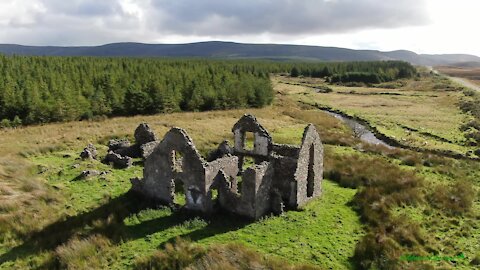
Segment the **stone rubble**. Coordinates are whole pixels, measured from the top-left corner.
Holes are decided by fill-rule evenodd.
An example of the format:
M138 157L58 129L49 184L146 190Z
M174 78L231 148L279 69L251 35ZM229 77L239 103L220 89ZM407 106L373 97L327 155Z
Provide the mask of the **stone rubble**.
M97 151L94 145L92 144L88 144L86 148L80 153L80 158L84 160L89 159L97 159Z

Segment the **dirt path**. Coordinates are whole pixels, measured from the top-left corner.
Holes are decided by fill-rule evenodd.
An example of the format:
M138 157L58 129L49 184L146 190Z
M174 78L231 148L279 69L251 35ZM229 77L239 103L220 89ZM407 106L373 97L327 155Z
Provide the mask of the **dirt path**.
M480 91L480 86L477 85L473 83L466 79L457 77L449 77L451 80L468 88L470 88L477 91Z

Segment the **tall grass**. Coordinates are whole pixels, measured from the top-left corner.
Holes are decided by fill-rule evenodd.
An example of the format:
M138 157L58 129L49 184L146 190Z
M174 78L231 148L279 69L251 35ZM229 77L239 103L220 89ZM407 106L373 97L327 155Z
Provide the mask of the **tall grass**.
M55 249L55 257L58 269L107 269L110 260L115 259L110 240L100 235L93 235L85 239L73 238L68 242L60 246Z
M182 269L197 270L208 270L251 269L294 270L315 270L320 268L314 266L300 265L293 265L283 260L276 258L262 256L258 253L240 244L215 245L207 248L178 237L174 243L167 243L163 250L159 250L150 256L144 257L137 259L134 268L138 270L178 270Z
M368 232L356 246L354 258L357 266L362 269L399 269L403 267L399 259L401 255L407 252L422 252L424 241L419 225L412 221L406 216L399 218L392 217L391 210L395 206L419 204L422 200L422 193L420 188L423 184L423 179L416 176L414 172L404 170L382 157L375 156L371 157L357 154L349 155L331 155L326 161L326 176L331 179L346 187L359 188L352 202L352 206L359 212L363 221L369 224Z
M471 210L476 193L475 189L471 182L464 180L460 180L455 183L448 185L442 184L438 184L429 195L428 198L429 202L435 207L444 211L448 214L453 215L460 215L467 212Z

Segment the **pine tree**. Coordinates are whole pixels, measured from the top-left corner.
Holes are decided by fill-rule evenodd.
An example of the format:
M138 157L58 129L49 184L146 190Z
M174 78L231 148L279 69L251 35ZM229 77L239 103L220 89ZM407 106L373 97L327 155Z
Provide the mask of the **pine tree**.
M293 77L298 77L300 74L299 69L298 71L297 67L294 66L291 70L290 72L290 76Z

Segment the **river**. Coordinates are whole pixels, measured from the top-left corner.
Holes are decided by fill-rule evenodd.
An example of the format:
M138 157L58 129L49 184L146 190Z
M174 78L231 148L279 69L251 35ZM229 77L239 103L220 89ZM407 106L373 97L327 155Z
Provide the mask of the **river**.
M357 137L362 141L372 144L376 145L380 145L388 148L391 149L396 148L392 146L383 141L376 137L374 133L372 132L364 125L355 120L337 113L326 110L321 110L324 112L340 120L345 123L348 127L350 127L356 137Z

